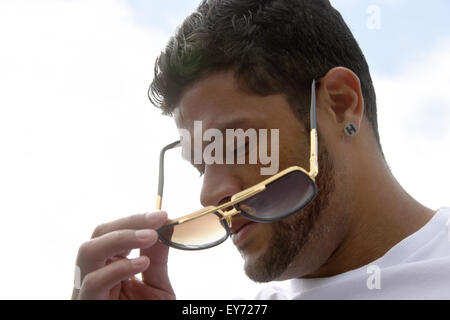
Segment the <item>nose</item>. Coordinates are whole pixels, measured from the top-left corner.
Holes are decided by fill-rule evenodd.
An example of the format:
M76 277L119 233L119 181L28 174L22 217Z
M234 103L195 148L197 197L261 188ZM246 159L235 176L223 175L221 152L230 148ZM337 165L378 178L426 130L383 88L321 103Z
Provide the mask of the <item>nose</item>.
M214 166L208 166L205 172L200 198L201 204L206 207L211 205L216 206L230 200L232 195L241 191L242 189L242 184L240 179L234 175L232 171L227 169L228 165Z

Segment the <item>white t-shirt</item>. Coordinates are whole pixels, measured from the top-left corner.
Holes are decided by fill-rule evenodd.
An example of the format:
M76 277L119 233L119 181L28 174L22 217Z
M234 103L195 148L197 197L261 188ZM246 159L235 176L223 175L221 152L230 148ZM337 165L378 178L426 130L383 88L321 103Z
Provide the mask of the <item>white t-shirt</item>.
M382 257L365 266L334 276L326 278L306 279L299 279L289 280L289 286L283 289L278 286L269 286L260 291L255 299L380 299L450 299L450 208L441 208L423 228L404 239L392 248Z

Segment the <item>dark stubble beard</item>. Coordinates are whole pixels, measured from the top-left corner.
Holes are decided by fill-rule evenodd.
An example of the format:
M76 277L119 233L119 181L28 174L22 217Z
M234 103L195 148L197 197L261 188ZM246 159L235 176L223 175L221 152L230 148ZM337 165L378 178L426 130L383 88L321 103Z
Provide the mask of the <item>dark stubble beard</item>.
M330 195L335 190L334 172L333 163L325 146L321 145L319 152L319 174L316 179L318 189L318 193L314 201L305 208L293 215L280 221L272 223L272 235L265 252L260 258L253 262L245 265L245 271L248 277L256 282L267 282L272 281L279 277L287 268L293 260L299 253L307 241L311 231L319 215L324 209L328 207Z

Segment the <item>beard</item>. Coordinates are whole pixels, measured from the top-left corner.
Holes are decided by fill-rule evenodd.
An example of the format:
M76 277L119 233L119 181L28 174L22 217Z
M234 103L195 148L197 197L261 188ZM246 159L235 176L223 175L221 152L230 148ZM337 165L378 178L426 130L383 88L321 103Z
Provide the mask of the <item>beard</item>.
M309 205L293 215L279 221L271 223L271 237L268 242L267 248L263 254L255 261L245 264L245 272L250 279L256 282L267 282L272 281L281 276L291 263L298 255L305 244L308 240L317 219L321 212L328 207L330 196L335 188L334 172L333 163L326 148L323 144L319 144L319 173L316 179L316 183L318 188L318 193L315 199Z

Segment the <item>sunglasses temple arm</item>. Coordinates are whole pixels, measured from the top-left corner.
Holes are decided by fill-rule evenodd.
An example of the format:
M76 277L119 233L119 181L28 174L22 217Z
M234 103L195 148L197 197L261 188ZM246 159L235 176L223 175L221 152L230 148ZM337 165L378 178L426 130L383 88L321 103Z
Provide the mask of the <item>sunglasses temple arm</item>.
M311 121L310 125L311 129L311 144L310 165L310 176L314 179L318 174L318 143L317 130L316 107L316 80L313 80L311 94L311 102L310 119Z
M180 145L180 141L176 141L166 146L161 150L159 160L159 169L158 188L157 201L156 206L156 210L161 210L163 193L164 181L164 156L166 151L179 146Z

